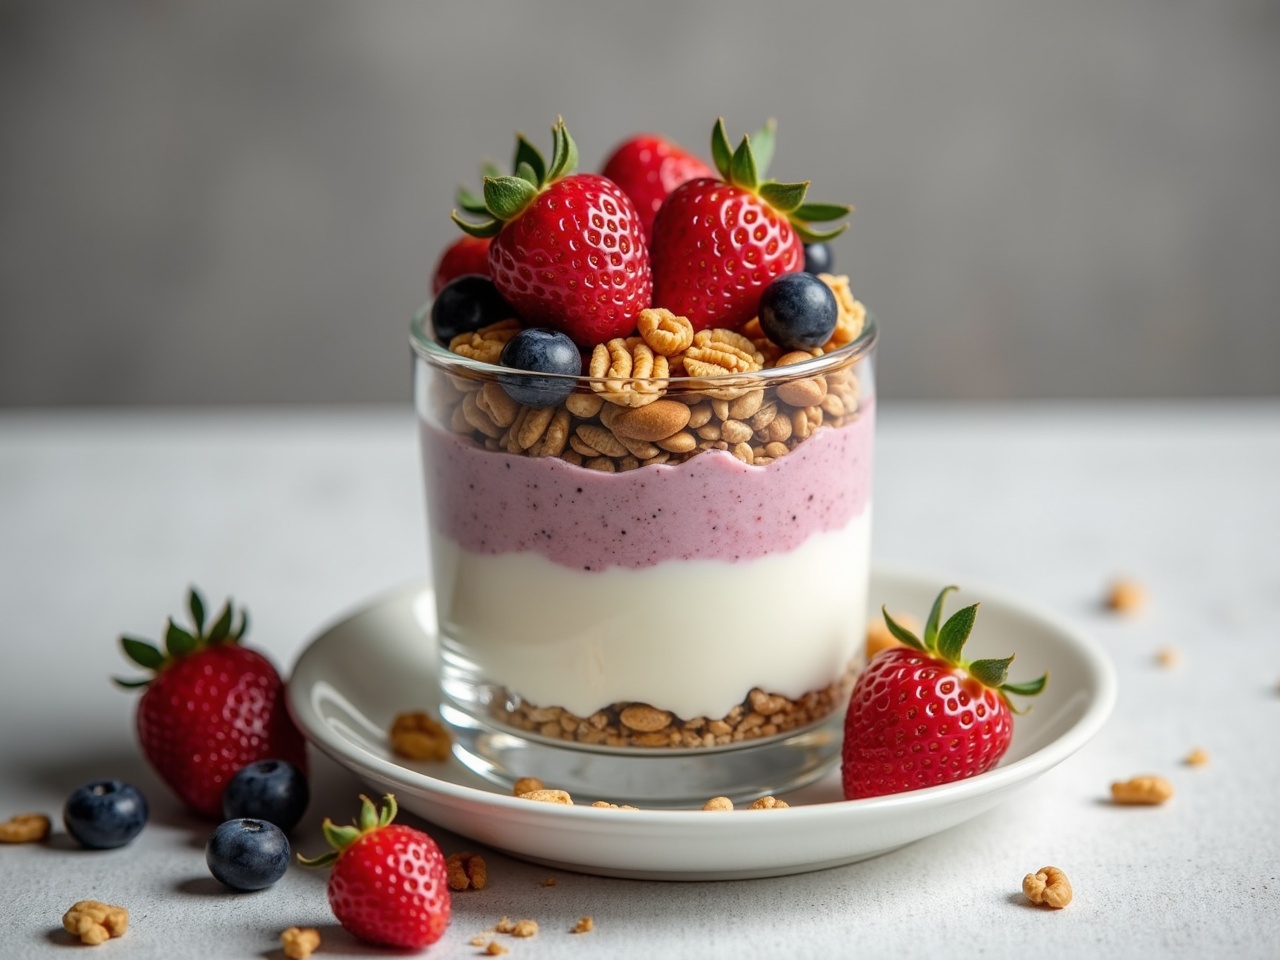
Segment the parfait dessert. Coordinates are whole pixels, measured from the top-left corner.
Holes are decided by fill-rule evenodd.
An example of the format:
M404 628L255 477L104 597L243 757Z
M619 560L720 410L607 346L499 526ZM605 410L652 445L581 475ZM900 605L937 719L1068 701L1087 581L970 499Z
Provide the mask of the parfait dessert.
M869 562L874 329L844 276L833 273L828 240L844 227L821 231L814 225L840 219L850 208L806 201L806 184L763 179L775 142L771 124L733 149L719 121L712 136L711 167L659 137L636 137L619 147L599 175L576 173L577 147L560 121L550 161L519 137L512 176L487 175L482 196L460 192L462 238L440 258L435 299L414 321L415 379L447 718L474 731L501 732L488 740L619 756L713 756L770 743L803 744L807 777L839 750L833 728L859 665ZM533 773L491 755L474 766L499 778ZM480 734L463 741L483 753Z

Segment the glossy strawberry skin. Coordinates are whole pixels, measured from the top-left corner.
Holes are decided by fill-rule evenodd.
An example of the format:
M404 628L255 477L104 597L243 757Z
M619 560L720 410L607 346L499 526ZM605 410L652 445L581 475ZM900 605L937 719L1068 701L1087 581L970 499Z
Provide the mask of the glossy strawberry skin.
M448 246L441 255L434 271L432 285L432 296L437 296L447 283L460 276L471 274L489 275L488 252L491 241L487 238L477 238L465 235Z
M993 767L1008 749L1012 734L1012 717L1008 703L999 692L978 682L964 671L927 654L904 646L887 650L874 657L856 682L846 717L842 769L844 794L847 799L879 796L941 784L977 775Z
M651 248L653 265L654 304L689 318L695 330L713 327L737 328L756 315L761 293L776 276L801 270L804 263L803 243L786 217L748 190L716 179L707 178L688 181L671 193L662 205L654 223Z
M679 186L693 179L715 177L715 172L700 159L664 137L651 134L639 134L620 144L609 157L602 171L603 176L617 184L633 201L644 228L646 237L652 237L652 226L658 210L667 196Z
M647 242L633 203L615 183L595 174L575 174L550 182L521 214L507 223L492 241L489 254L490 274L499 291L527 326L545 326L565 332L580 346L587 347L633 333L639 311L651 305L652 279Z
M175 661L160 671L140 699L136 713L136 728L142 751L155 770L185 804L201 815L222 819L221 795L230 779L245 765L261 759L284 759L306 770L305 742L286 710L282 680L270 661L256 651L232 644L211 647Z
M342 852L334 866L328 882L328 900L336 918L353 935L369 943L417 950L440 940L450 920L451 903L444 858L436 843L422 832L401 824L392 824L363 835Z

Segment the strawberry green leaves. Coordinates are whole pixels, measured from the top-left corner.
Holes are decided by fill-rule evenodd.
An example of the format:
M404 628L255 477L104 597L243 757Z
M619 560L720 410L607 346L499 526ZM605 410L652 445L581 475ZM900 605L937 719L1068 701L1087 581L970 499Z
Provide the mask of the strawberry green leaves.
M193 587L188 591L187 604L194 630L189 630L179 626L171 618L166 621L163 650L148 641L121 635L120 641L123 652L129 660L145 670L158 673L175 661L212 646L237 643L247 630L248 620L247 612L241 609L239 626L234 626L235 611L230 600L226 602L218 616L206 633L205 629L206 609L201 594ZM134 688L148 685L154 677L128 680L114 677L114 683L124 688Z
M940 592L933 603L921 638L894 620L884 606L882 610L886 625L893 636L907 646L944 662L950 666L962 669L985 686L999 691L1007 703L1008 695L1031 696L1039 694L1044 688L1048 679L1047 673L1034 680L1016 683L1008 683L1008 670L1015 657L964 660L963 651L975 625L978 607L976 603L963 608L942 622L943 607L948 594L957 590L957 586L946 586Z
M725 129L723 118L719 118L712 132L711 151L714 164L724 181L755 194L780 213L785 214L797 234L805 244L832 239L847 229L847 222L829 230L819 230L812 225L836 220L849 214L853 208L847 205L824 203L805 203L805 195L811 182L781 183L774 180L761 182L773 157L776 140L775 123L771 120L752 137L745 135L737 148L732 148Z
M394 794L387 794L384 798L385 804L379 809L368 796L361 795L361 809L354 823L350 825L336 825L327 817L322 824L322 833L332 849L311 859L298 855L299 864L309 867L322 867L331 865L354 843L361 837L390 825L399 811Z

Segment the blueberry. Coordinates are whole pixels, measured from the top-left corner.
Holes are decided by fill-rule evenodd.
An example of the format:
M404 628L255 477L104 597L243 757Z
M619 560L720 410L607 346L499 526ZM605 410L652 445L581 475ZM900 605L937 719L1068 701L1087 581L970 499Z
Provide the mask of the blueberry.
M834 265L834 257L830 246L823 241L804 245L804 271L811 274L826 273L831 273Z
M84 847L92 849L111 849L124 846L140 833L148 819L149 811L146 799L133 785L117 780L98 780L86 784L73 791L64 805L63 822L68 832Z
M517 316L513 308L504 300L490 278L477 274L467 274L456 278L447 284L436 297L431 308L432 327L437 341L446 345L458 334L475 331L487 325Z
M759 306L759 319L761 327L768 338L776 344L787 349L810 349L821 346L829 340L838 320L839 310L834 294L823 281L809 273L798 272L779 276L772 281L762 294Z
M572 339L563 333L541 328L530 328L518 332L504 347L500 360L502 365L516 369L573 376L580 374L582 362L579 350ZM543 408L557 405L571 394L575 385L572 380L534 377L498 377L502 388L516 402L532 407Z
M222 799L223 814L227 819L250 818L265 820L287 833L295 827L304 814L310 798L307 780L299 768L288 761L268 759L249 764L238 771L225 788Z
M279 827L262 820L243 818L228 820L217 827L206 844L206 861L214 878L234 890L251 891L263 889L277 882L285 874L290 858L290 847L287 839Z

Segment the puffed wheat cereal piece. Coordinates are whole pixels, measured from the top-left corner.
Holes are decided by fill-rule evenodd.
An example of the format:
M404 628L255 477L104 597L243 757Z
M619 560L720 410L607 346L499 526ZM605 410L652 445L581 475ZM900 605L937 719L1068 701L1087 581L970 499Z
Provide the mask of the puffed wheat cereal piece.
M513 796L519 796L528 793L545 789L545 784L541 779L534 777L523 777L516 780L513 786Z
M649 346L636 338L635 344L624 338L617 338L595 346L589 364L589 376L597 380L590 387L605 400L612 404L624 407L640 407L655 401L665 392L666 382L670 376L667 358L661 355L655 355Z
M786 809L790 806L784 801L772 796L767 796L758 799L749 805L747 809L753 810Z
M503 349L508 341L514 337L522 328L518 319L506 319L474 331L459 334L450 341L449 347L450 351L471 359L492 364L498 364Z
M669 358L680 354L692 344L694 339L693 326L687 318L679 316L664 308L651 308L640 311L637 321L638 330L643 340L655 353Z
M1165 778L1154 775L1143 775L1121 782L1112 782L1111 787L1112 801L1117 804L1126 805L1156 805L1164 803L1173 796L1173 785Z
M526 792L518 795L521 799L563 805L573 805L572 798L568 792L556 789L543 789Z
M598 415L605 402L602 397L594 393L572 393L565 401L565 406L573 416L585 420L590 420Z
M484 888L487 882L487 865L481 856L465 851L450 855L446 860L447 883L450 889L456 891L471 889L479 890Z
M448 730L431 715L423 711L399 713L393 721L389 737L393 752L409 759L420 761L446 761L451 755L452 738Z
M42 841L48 836L51 826L50 818L41 813L25 813L16 815L0 825L0 843L26 843Z
M584 916L579 918L574 927L569 930L570 934L580 934L590 932L594 930L594 922L592 916Z
M80 938L83 943L96 946L111 938L121 937L126 931L129 917L127 909L93 900L76 902L64 915L62 919L63 926L66 931Z
M608 428L620 438L657 443L662 446L661 442L679 434L689 422L691 414L690 407L676 401L661 399L637 408L622 411L612 416Z
M623 810L629 810L634 811L639 808L629 805L621 805L602 800L591 803L592 808Z
M321 940L319 932L313 928L301 928L295 926L285 929L281 934L282 953L290 960L306 960L319 947Z
M1202 766L1208 764L1210 760L1208 752L1202 748L1196 747L1184 758L1184 763L1189 766Z
M659 731L668 727L672 720L672 714L644 704L634 704L620 711L619 718L622 724L634 731L647 733Z
M1065 874L1058 868L1051 866L1045 866L1035 873L1026 875L1023 881L1022 888L1025 895L1032 903L1056 909L1062 909L1071 902L1073 895L1071 884Z
M1146 591L1140 583L1130 578L1121 577L1114 580L1109 587L1105 601L1106 607L1115 612L1123 614L1135 614L1139 612L1146 606L1147 600Z
M725 811L733 811L734 807L732 802L729 798L722 796L718 796L712 798L705 803L701 809L704 811L720 812Z

